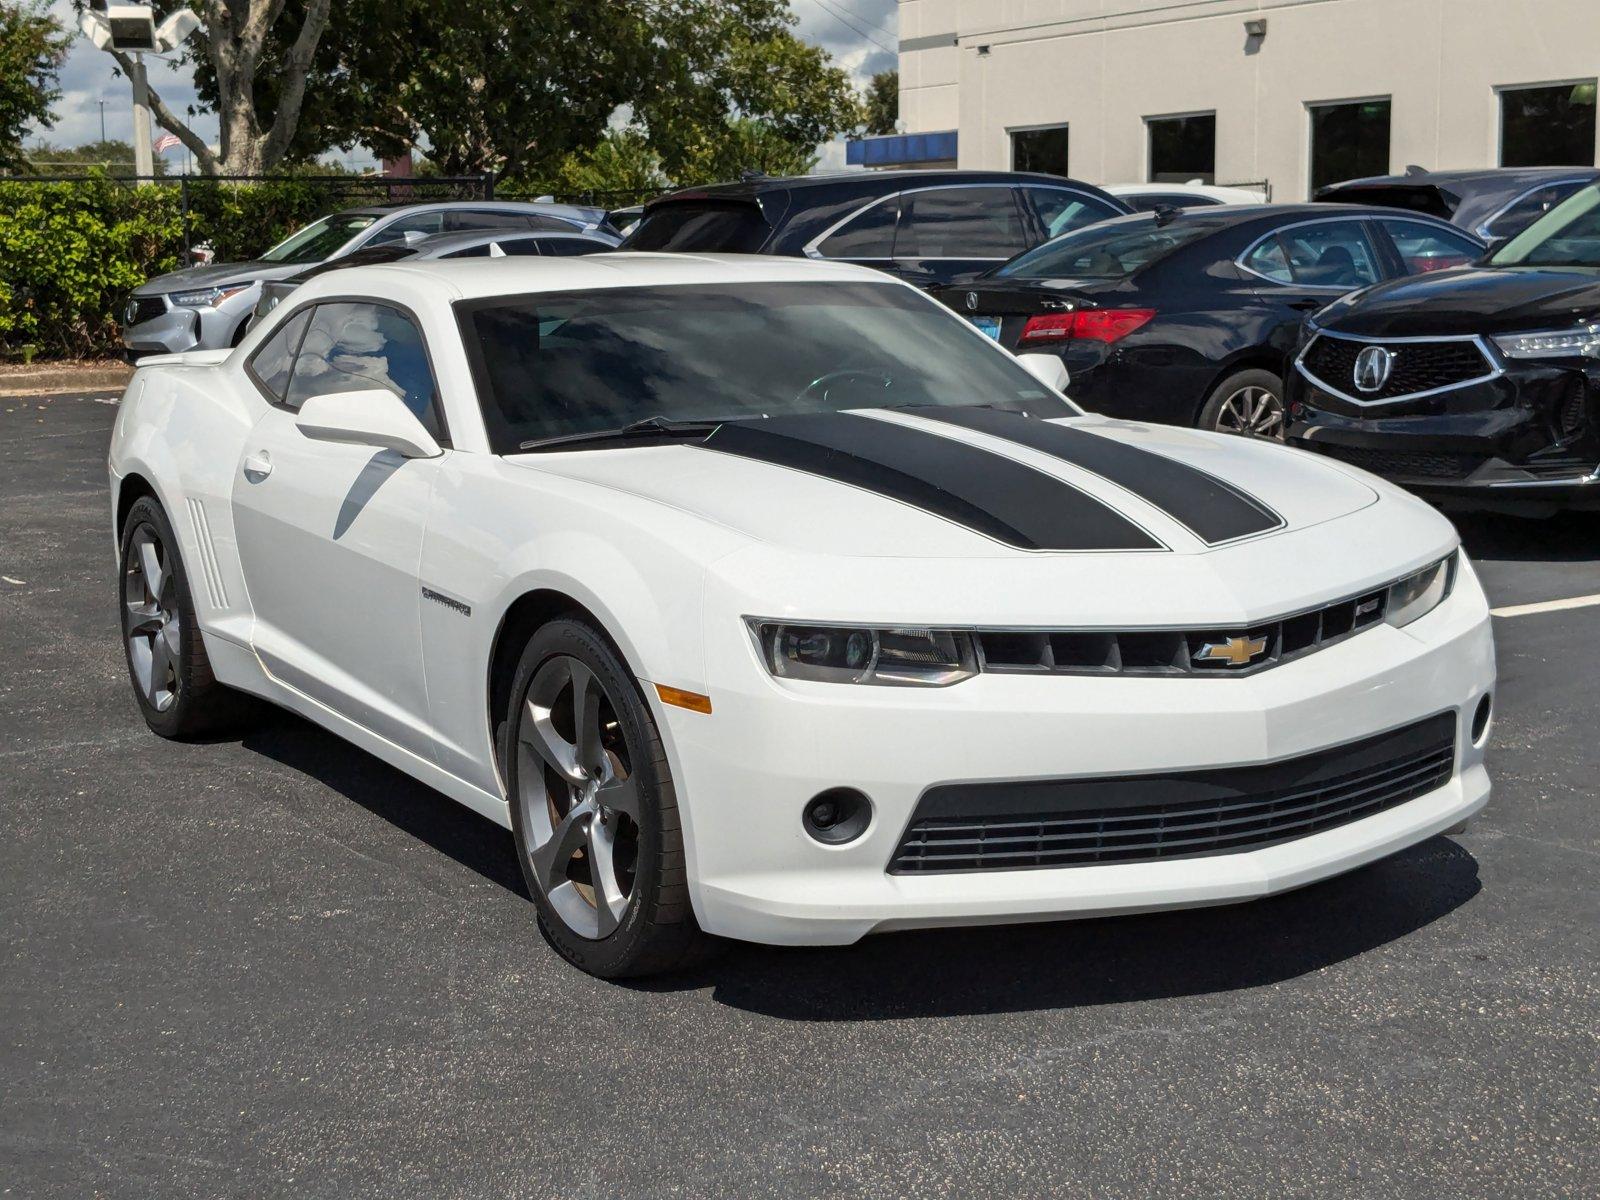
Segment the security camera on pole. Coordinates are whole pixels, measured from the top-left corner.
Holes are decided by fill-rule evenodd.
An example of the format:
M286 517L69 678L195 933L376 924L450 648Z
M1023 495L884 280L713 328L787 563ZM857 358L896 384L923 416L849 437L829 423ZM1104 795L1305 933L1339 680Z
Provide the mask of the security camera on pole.
M98 49L124 52L131 57L130 79L132 90L136 176L143 178L154 175L151 121L144 56L146 52L160 53L173 50L201 24L198 15L186 8L173 12L158 27L151 6L141 4L109 4L99 0L82 15L80 27Z

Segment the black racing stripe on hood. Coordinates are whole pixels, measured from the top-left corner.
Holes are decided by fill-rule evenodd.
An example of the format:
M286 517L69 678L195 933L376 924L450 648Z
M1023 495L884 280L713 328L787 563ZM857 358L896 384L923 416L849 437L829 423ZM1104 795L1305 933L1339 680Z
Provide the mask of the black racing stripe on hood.
M898 500L1018 548L1029 550L1141 550L1164 549L1152 536L1095 497L1052 476L1004 456L930 432L850 413L821 413L724 423L701 444L706 448L807 472Z
M1285 520L1265 504L1223 480L1177 460L1087 431L1002 410L977 408L922 407L913 410L916 415L951 424L1025 445L1104 477L1159 508L1212 546L1281 527Z

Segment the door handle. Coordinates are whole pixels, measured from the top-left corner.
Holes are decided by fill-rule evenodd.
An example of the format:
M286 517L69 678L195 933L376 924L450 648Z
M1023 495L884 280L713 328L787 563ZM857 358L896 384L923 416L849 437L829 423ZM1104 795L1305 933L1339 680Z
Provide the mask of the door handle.
M271 474L273 468L270 456L265 450L246 457L243 461L243 468L247 478L254 482L258 482Z

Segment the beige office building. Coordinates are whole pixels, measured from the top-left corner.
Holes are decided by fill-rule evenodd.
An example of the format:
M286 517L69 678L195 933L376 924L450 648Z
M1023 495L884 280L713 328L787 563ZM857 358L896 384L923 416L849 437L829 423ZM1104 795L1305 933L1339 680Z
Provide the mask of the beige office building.
M850 160L884 167L956 162L961 168L1037 168L1102 183L1200 179L1217 183L1267 182L1274 200L1299 200L1323 182L1402 170L1411 164L1434 168L1596 163L1596 78L1600 73L1600 0L899 0L900 104L905 137L869 140Z

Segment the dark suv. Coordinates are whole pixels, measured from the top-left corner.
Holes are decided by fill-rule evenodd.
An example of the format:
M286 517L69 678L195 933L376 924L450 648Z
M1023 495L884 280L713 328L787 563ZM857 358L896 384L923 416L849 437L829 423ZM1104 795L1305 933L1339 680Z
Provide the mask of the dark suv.
M1131 210L1126 204L1093 186L1051 175L976 171L894 171L748 180L674 192L650 203L619 249L648 251L763 253L855 262L882 269L921 287L947 283L976 275L1049 238Z
M1476 265L1382 283L1339 300L1313 316L1304 327L1287 391L1291 442L1382 474L1433 498L1496 508L1546 513L1560 507L1600 507L1600 183L1579 191Z
M1532 167L1430 172L1414 166L1401 175L1355 179L1326 186L1316 191L1315 200L1396 207L1445 219L1490 242L1513 237L1575 192L1600 177L1600 171L1592 167Z

